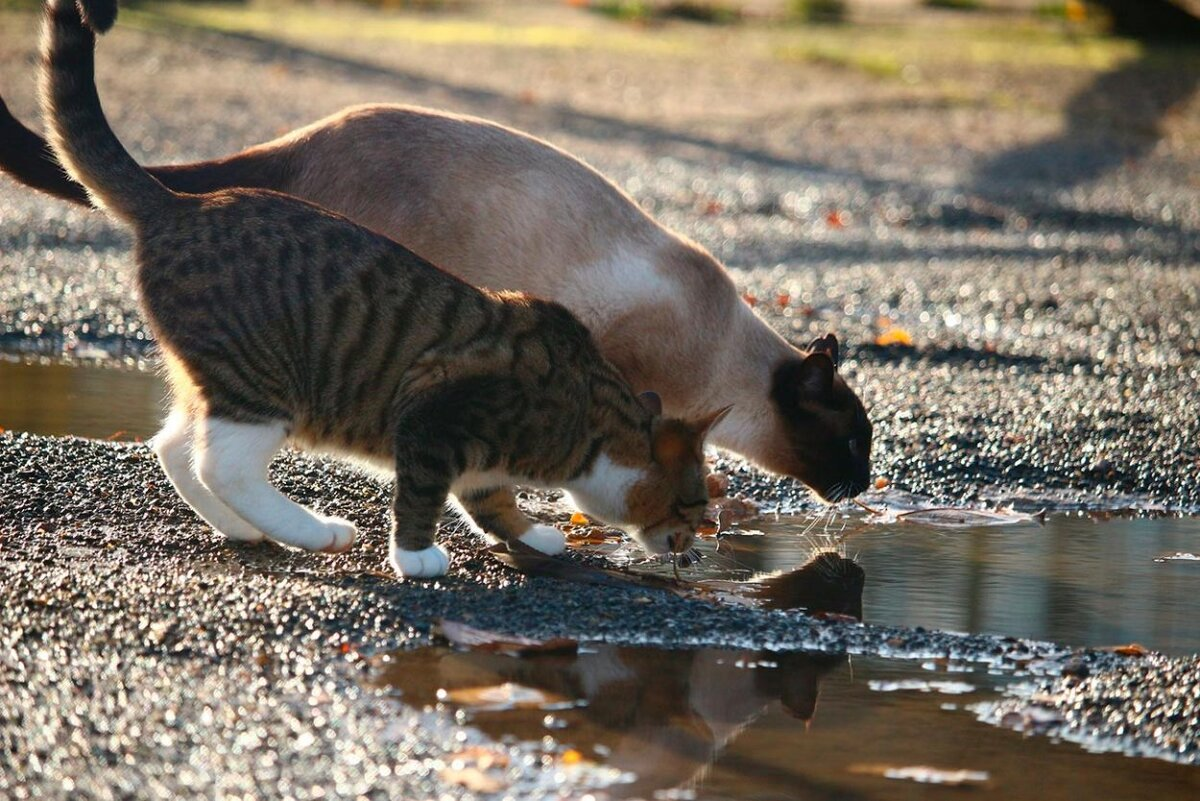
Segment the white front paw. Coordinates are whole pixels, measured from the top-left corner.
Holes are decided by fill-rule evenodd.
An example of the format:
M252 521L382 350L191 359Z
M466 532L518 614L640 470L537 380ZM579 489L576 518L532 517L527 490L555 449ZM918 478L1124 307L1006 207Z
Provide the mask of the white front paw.
M566 545L566 537L557 527L535 524L524 534L518 538L521 542L547 555L556 555L564 552Z
M449 558L444 549L436 544L425 549L414 551L405 550L401 548L393 548L391 554L391 563L397 572L404 578L424 578L440 576L447 572L449 564Z
M324 517L323 521L329 537L329 543L320 550L329 553L338 553L348 550L356 540L357 534L357 527L349 521L338 517Z

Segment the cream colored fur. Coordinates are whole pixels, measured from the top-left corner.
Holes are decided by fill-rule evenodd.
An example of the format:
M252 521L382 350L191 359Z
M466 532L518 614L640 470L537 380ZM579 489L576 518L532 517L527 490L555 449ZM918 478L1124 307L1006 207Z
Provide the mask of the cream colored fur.
M709 442L759 461L770 443L780 442L779 419L767 400L772 367L798 353L744 305L724 268L704 249L659 225L620 189L584 163L544 141L488 121L407 106L363 106L315 123L261 148L291 154L299 165L288 190L395 238L430 261L478 286L525 291L561 302L594 331L606 356L620 367L636 390L658 391L668 416L699 416L733 403L735 409L710 433ZM370 162L381 181L364 185L360 170L344 169L349 160Z

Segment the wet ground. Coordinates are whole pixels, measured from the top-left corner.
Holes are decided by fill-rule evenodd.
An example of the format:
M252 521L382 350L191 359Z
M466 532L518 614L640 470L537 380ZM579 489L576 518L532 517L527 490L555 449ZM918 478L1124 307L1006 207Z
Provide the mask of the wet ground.
M728 598L528 577L505 568L447 527L453 571L441 581L398 583L383 566L387 489L330 462L286 455L274 467L278 484L296 498L359 521L367 535L350 554L334 557L218 544L172 494L144 444L161 408L149 336L129 289L128 236L98 216L35 197L0 178L0 345L7 353L135 369L0 363L0 647L0 797L477 797L492 789L519 797L620 797L677 787L659 798L925 797L920 779L958 779L994 797L1195 797L1200 757L1200 677L1195 520L1049 516L1044 524L950 527L945 519L868 523L866 512L815 520L802 489L728 463L735 490L798 514L764 518L715 543L685 578L712 581ZM670 225L718 252L765 317L798 342L831 328L847 343L847 370L869 404L876 427L876 471L892 483L871 505L1015 501L1018 509L1200 508L1200 407L1190 402L1200 377L1200 209L1194 201L1200 167L1200 64L1192 54L1043 31L961 33L956 17L932 17L918 35L904 29L631 28L564 8L513 5L507 16L412 15L368 41L361 20L299 10L282 18L200 7L136 16L104 42L99 76L107 110L137 155L159 161L222 154L358 101L416 102L488 116L534 131L588 158ZM752 571L797 569L835 532L864 571L861 624L742 602ZM578 659L452 653L429 634L439 617L530 637L569 636L586 642ZM11 107L33 120L33 17L0 13L0 57ZM571 709L456 714L452 697L434 710L435 693L507 682L560 695ZM563 524L572 510L531 496L531 512ZM922 693L911 681L967 683L969 694ZM1166 654L1083 650L1135 641ZM177 27L180 21L225 26L228 35ZM642 785L621 781L631 759L641 766ZM570 563L593 570L600 557L574 553ZM20 430L124 442L24 436Z

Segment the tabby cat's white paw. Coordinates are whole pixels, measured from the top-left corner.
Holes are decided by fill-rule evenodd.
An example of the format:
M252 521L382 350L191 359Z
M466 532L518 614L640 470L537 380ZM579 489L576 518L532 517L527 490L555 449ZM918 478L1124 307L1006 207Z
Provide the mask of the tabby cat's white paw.
M216 531L231 542L248 543L259 543L266 537L263 533L242 519L233 519L231 514L229 518L221 521Z
M348 520L336 517L324 517L323 521L328 535L328 544L318 550L330 553L338 553L348 550L356 540L358 531L356 526Z
M399 548L393 548L391 554L391 563L397 572L404 578L424 578L442 576L447 572L449 565L449 558L444 549L436 544L422 550L410 551Z
M521 542L547 555L556 555L562 553L566 546L566 538L562 531L552 526L535 524L524 534L519 537Z

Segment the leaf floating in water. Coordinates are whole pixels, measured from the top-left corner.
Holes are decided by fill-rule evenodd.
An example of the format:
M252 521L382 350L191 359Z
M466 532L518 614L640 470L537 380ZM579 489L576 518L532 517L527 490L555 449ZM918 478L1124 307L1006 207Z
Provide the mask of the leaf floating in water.
M1200 555L1189 552L1175 552L1177 553L1164 555L1155 558L1154 561L1160 563L1178 561L1193 561L1200 562Z
M561 637L547 640L538 640L512 635L507 635L476 628L457 621L440 620L435 625L434 632L454 645L475 650L491 651L516 656L534 653L575 653L578 648L578 641Z
M437 696L439 701L453 704L462 708L477 712L494 712L518 709L539 709L551 706L557 707L570 701L566 698L549 694L537 689L509 682L503 684L483 687L472 687L438 691Z
M964 682L948 681L929 681L918 679L907 679L895 681L872 680L868 682L869 689L878 692L915 691L924 693L937 692L942 694L957 695L974 692L976 688L972 685Z
M877 776L889 779L904 780L927 784L935 784L951 786L976 785L986 783L991 777L986 771L960 769L949 770L926 766L893 766L881 764L854 764L849 767L849 771L854 774Z
M871 514L866 520L878 524L893 524L901 522L912 522L930 526L952 528L1009 525L1034 522L1044 525L1047 513L1043 510L1032 514L1019 512L1011 507L1004 507L993 510L974 509L953 507L933 507L900 511L890 507L879 509L855 500Z

